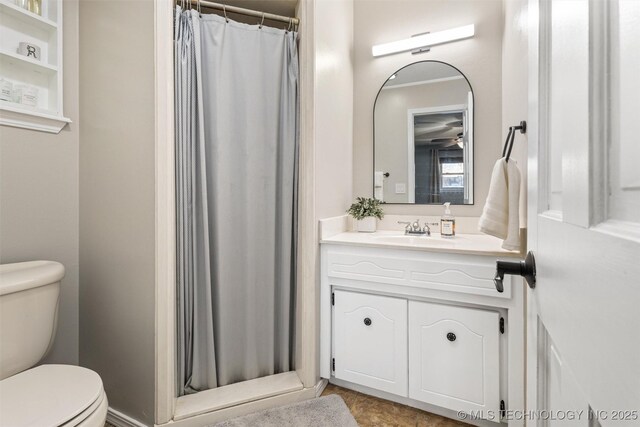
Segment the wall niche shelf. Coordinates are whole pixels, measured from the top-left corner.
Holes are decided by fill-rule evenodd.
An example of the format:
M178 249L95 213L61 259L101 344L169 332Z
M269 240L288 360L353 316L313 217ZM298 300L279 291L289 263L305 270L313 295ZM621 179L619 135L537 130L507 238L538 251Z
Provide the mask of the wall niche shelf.
M41 16L20 7L12 0L0 0L0 74L1 84L12 87L14 95L10 99L0 99L0 125L53 133L59 133L70 120L63 115L62 16L63 8L62 0L42 0ZM20 102L16 88L37 90L37 100L35 106ZM21 41L40 48L40 58L27 57L18 52Z

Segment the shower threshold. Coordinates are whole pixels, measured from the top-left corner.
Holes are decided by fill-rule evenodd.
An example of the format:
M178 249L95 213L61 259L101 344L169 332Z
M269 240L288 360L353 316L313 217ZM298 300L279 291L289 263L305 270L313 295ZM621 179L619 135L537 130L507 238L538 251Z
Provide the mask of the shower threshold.
M241 382L188 395L177 397L173 422L204 417L210 423L218 414L220 420L270 407L280 398L283 404L315 397L315 388L305 389L296 372L292 371ZM255 403L250 406L246 404L251 402Z

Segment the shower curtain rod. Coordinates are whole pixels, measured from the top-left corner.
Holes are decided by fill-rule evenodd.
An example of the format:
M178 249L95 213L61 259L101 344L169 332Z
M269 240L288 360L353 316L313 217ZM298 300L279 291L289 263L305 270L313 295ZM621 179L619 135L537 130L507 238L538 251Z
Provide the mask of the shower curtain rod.
M219 10L220 11L240 14L248 16L252 16L265 19L298 25L299 23L299 18L289 17L263 12L253 10L229 5L224 5L222 4L204 0L186 0L186 3L190 3L193 8L201 7ZM177 0L176 4L181 3L181 0Z

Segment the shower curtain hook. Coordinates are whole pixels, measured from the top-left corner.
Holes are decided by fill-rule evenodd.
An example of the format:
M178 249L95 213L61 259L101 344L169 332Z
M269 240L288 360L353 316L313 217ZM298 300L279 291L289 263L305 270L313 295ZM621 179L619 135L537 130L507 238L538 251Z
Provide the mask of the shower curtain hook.
M201 7L200 0L197 0L197 10L199 15L201 15Z
M287 29L287 32L291 31L291 30L293 23L293 18L290 17L289 22Z
M264 12L263 11L262 13L262 17L259 27L261 30L264 22L265 16Z
M223 5L223 12L225 20L228 24L229 20L227 16L226 7L226 5Z

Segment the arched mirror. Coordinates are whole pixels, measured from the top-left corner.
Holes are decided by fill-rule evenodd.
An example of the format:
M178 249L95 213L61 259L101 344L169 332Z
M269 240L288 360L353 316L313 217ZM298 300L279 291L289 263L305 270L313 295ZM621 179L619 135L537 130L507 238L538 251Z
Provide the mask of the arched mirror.
M474 101L472 88L466 77L455 67L439 61L421 61L403 67L389 77L378 92L374 107L374 197L386 203L419 204L441 204L447 202L458 205L473 204L473 131Z

